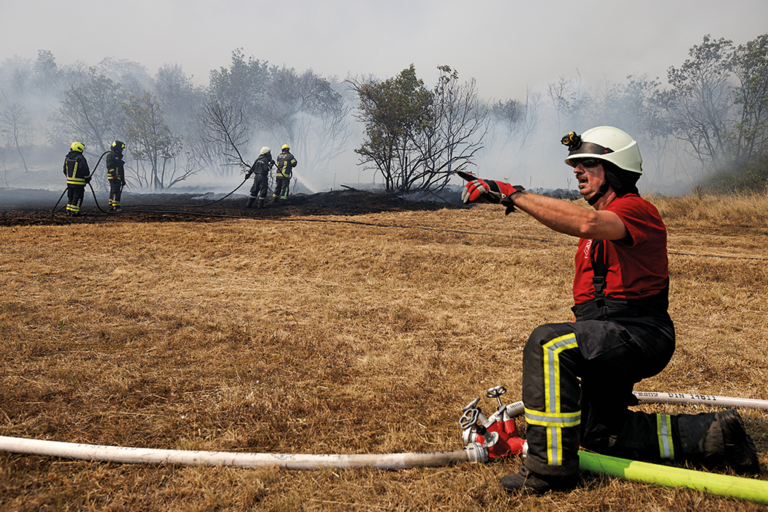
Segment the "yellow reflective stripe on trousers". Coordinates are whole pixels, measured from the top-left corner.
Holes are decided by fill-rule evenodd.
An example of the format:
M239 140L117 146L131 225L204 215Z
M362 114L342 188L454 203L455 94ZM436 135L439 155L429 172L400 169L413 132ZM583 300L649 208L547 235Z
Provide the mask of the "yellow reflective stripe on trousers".
M566 412L561 412L560 373L560 352L578 347L575 334L571 333L551 340L543 345L543 361L545 404L545 411L525 410L527 423L546 427L547 437L547 459L549 465L562 465L562 428L569 427L574 427L580 424L580 411Z
M576 338L574 332L551 340L543 345L543 358L544 374L545 396L545 411L552 414L561 412L560 395L560 370L559 357L561 352L568 349L577 348Z
M674 448L672 434L671 416L664 414L657 414L657 433L659 442L660 456L663 459L667 459L674 460Z
M526 421L530 424L548 427L557 427L559 428L576 426L580 424L580 411L568 413L548 413L536 411L526 408L525 413Z

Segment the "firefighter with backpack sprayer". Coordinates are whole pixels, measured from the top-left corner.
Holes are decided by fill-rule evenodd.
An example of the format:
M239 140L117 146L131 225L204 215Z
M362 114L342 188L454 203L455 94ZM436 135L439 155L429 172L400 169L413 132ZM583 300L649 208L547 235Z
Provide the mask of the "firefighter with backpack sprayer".
M486 202L504 205L508 214L517 207L551 229L580 239L575 261L573 322L544 324L532 331L523 353L523 399L527 428L527 456L519 472L502 477L501 486L507 492L529 490L537 493L575 488L579 478L579 446L604 455L652 461L685 460L711 467L727 466L739 473L759 473L759 464L755 447L736 409L693 415L648 414L627 409L638 402L632 392L634 384L663 371L676 349L674 326L668 312L669 279L667 253L667 230L655 206L639 196L636 183L642 174L642 158L636 140L616 127L602 126L588 130L580 136L572 131L560 141L569 148L566 164L572 166L580 193L595 210L587 209L573 203L528 192L504 182L469 177L462 194L463 203Z

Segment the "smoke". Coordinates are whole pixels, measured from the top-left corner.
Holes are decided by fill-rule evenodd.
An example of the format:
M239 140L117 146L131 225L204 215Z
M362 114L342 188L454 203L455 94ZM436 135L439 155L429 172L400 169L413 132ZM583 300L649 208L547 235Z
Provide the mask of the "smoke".
M561 78L528 93L528 98L504 98L522 101L527 107L525 118L512 123L490 117L483 149L475 155L472 171L482 177L523 185L528 189L575 189L576 185L571 168L563 162L568 152L559 142L563 134L571 130L581 133L592 127L607 124L621 128L637 139L644 159L644 174L638 185L641 192L684 193L701 178L703 171L688 154L681 142L671 137L651 138L644 135L640 119L630 103L609 106L605 98L630 101L616 96L616 84L591 84L584 78L569 80ZM289 141L287 133L262 131L250 135L251 147L243 148L244 155L255 156L262 145L278 148L287 141L300 163L294 172L296 191L315 193L339 188L343 185L359 188L381 185L381 176L374 170L360 167L355 149L363 145L365 126L354 117L355 96L333 77L331 86L343 96L347 110L343 130L336 129L334 137L328 137L327 118L301 113L292 122L295 140ZM28 113L31 133L29 145L22 147L23 159L5 136L0 147L0 186L8 188L28 188L60 191L64 186L61 164L68 148L64 142L46 145L48 120L59 104L54 90L23 86L24 80L32 80L31 61L11 60L0 65L0 90L14 92L0 97L0 111L6 111L13 104L23 105ZM244 176L233 168L204 168L199 172L163 192L204 192L227 193L241 185ZM149 86L150 77L142 65L104 58L99 67L110 70L133 89ZM135 188L130 170L139 168L138 162L131 160L130 148L126 154L130 192L160 192ZM86 148L86 157L93 166L99 155ZM554 99L553 88L569 103L565 106ZM94 180L106 180L103 162ZM451 183L457 187L463 184L456 177ZM182 126L177 112L175 125ZM192 146L185 140L185 151ZM30 171L24 172L24 163Z
M302 176L302 174L294 170L293 173L293 178L295 179L304 186L312 193L317 193L321 190L318 186L313 184L306 178Z

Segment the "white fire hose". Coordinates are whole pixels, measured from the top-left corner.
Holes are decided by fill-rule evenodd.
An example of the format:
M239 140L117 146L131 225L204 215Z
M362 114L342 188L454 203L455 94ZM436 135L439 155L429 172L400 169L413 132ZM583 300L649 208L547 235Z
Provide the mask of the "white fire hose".
M661 392L633 392L639 402L644 403L694 404L695 405L704 405L724 407L737 407L761 409L768 410L768 400L750 399L708 395Z
M371 467L382 469L402 469L416 467L431 467L444 466L458 462L486 462L488 458L487 450L478 444L473 443L459 450L421 453L329 455L247 453L172 450L92 445L7 437L0 436L0 451L94 461L128 463L180 464L192 465L229 466L249 468L278 466L282 468L298 470L328 467L343 469Z
M288 469L314 469L322 467L345 468L373 467L380 469L399 469L415 467L432 467L467 461L475 463L488 461L488 450L478 443L468 443L464 449L450 451L392 454L326 454L320 455L216 452L154 449L130 447L115 447L18 438L0 436L0 450L8 452L107 462L132 463L165 463L195 465L218 465L242 467L254 467L277 466ZM732 398L719 396L675 393L649 392L634 392L640 403L698 404L716 406L768 409L768 401L764 400ZM509 417L516 417L524 412L523 401L507 404L506 411Z
M128 463L149 463L248 467L278 467L297 470L327 467L344 469L370 467L381 469L401 469L417 467L437 467L459 462L483 463L489 460L489 450L477 442L470 442L461 450L422 453L329 455L237 453L222 452L170 450L78 444L0 436L0 450L15 453L52 456L93 461ZM580 470L609 474L622 478L672 487L684 487L727 497L732 497L768 505L768 482L690 470L617 458L579 451ZM660 403L693 404L768 409L768 401L693 394L648 392L634 392L640 403ZM518 416L524 412L523 402L516 402L505 406L508 417Z

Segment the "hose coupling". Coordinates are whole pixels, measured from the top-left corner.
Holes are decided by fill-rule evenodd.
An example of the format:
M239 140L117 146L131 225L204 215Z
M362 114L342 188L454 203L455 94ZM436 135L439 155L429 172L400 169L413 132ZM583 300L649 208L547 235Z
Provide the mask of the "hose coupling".
M465 450L467 453L467 459L470 463L475 464L480 463L484 463L488 462L489 458L489 453L487 449L478 443L472 442L465 446Z

